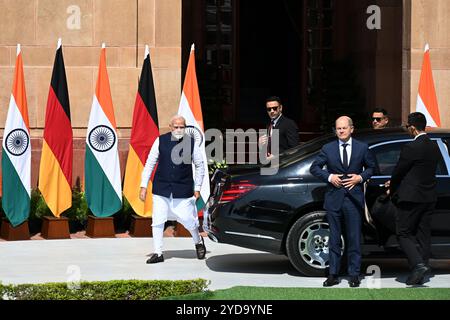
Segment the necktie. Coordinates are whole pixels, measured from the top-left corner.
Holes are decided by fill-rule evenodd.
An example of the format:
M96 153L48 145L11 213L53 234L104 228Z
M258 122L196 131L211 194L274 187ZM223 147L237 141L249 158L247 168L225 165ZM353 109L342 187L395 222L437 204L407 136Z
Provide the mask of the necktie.
M271 120L271 124L269 125L268 132L268 142L267 153L270 154L271 152L271 140L272 130L274 126L274 120Z
M345 143L343 145L342 143L343 151L343 166L346 171L348 168L348 156L346 148L348 145L349 144Z

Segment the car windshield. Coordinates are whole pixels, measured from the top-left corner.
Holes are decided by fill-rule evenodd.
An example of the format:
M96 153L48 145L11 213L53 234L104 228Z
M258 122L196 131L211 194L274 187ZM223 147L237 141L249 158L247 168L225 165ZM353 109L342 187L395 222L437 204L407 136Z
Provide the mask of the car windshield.
M335 134L328 134L311 140L293 148L287 150L279 155L279 165L282 166L298 159L305 155L307 155L319 151L323 145L337 138Z

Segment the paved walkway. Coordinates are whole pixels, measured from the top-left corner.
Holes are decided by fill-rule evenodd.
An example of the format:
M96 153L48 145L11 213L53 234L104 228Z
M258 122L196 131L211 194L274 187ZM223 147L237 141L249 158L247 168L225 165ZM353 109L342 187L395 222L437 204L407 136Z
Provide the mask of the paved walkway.
M79 239L5 242L0 242L0 280L4 283L30 283L63 282L74 279L79 272L81 280L92 281L127 279L165 279L169 280L203 278L211 281L209 288L213 290L239 286L313 287L321 287L324 279L303 277L292 267L286 257L279 256L229 245L215 243L206 238L205 243L208 251L206 260L197 260L194 247L191 238L171 238L164 239L165 254L165 262L153 265L149 265L145 263L152 251L152 238ZM406 261L379 261L365 261L364 271L369 264L378 264L382 270L381 287L405 287L404 282L407 275ZM435 274L425 285L431 287L450 287L450 260L431 262ZM372 280L366 277L362 282L362 287L366 287ZM348 283L344 279L338 287L348 287Z

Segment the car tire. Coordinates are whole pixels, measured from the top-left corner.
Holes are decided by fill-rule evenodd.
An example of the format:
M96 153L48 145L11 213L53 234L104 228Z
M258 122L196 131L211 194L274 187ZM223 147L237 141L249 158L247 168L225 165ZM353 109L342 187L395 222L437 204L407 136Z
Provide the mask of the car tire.
M326 211L314 211L303 216L294 223L289 231L286 241L286 247L287 255L292 265L301 273L306 276L319 277L325 276L328 271L328 249L329 227L326 217Z

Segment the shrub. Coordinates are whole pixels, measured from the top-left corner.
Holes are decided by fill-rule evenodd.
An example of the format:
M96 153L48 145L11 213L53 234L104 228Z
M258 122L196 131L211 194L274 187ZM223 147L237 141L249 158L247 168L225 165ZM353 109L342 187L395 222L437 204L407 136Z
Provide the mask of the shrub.
M194 280L180 280L176 281L162 280L120 280L101 282L81 282L78 289L73 289L69 287L67 283L26 284L14 285L0 285L0 299L9 300L156 300L165 297L176 296L204 292L208 286L208 281L203 279L196 279Z
M61 214L63 217L67 217L69 219L70 231L71 233L83 230L86 226L88 217L91 213L84 193L79 187L75 187L72 191L72 206ZM38 189L33 189L31 192L29 221L30 233L33 234L40 232L42 224L42 218L45 216L53 216L42 195ZM134 212L130 204L124 196L123 198L121 210L113 215L116 227L119 232L123 232L129 229L131 221L131 216ZM4 215L1 205L1 196L0 198L0 209L1 215Z
M208 162L208 172L211 177L217 169L224 169L228 168L228 166L225 159L219 162L211 159Z

